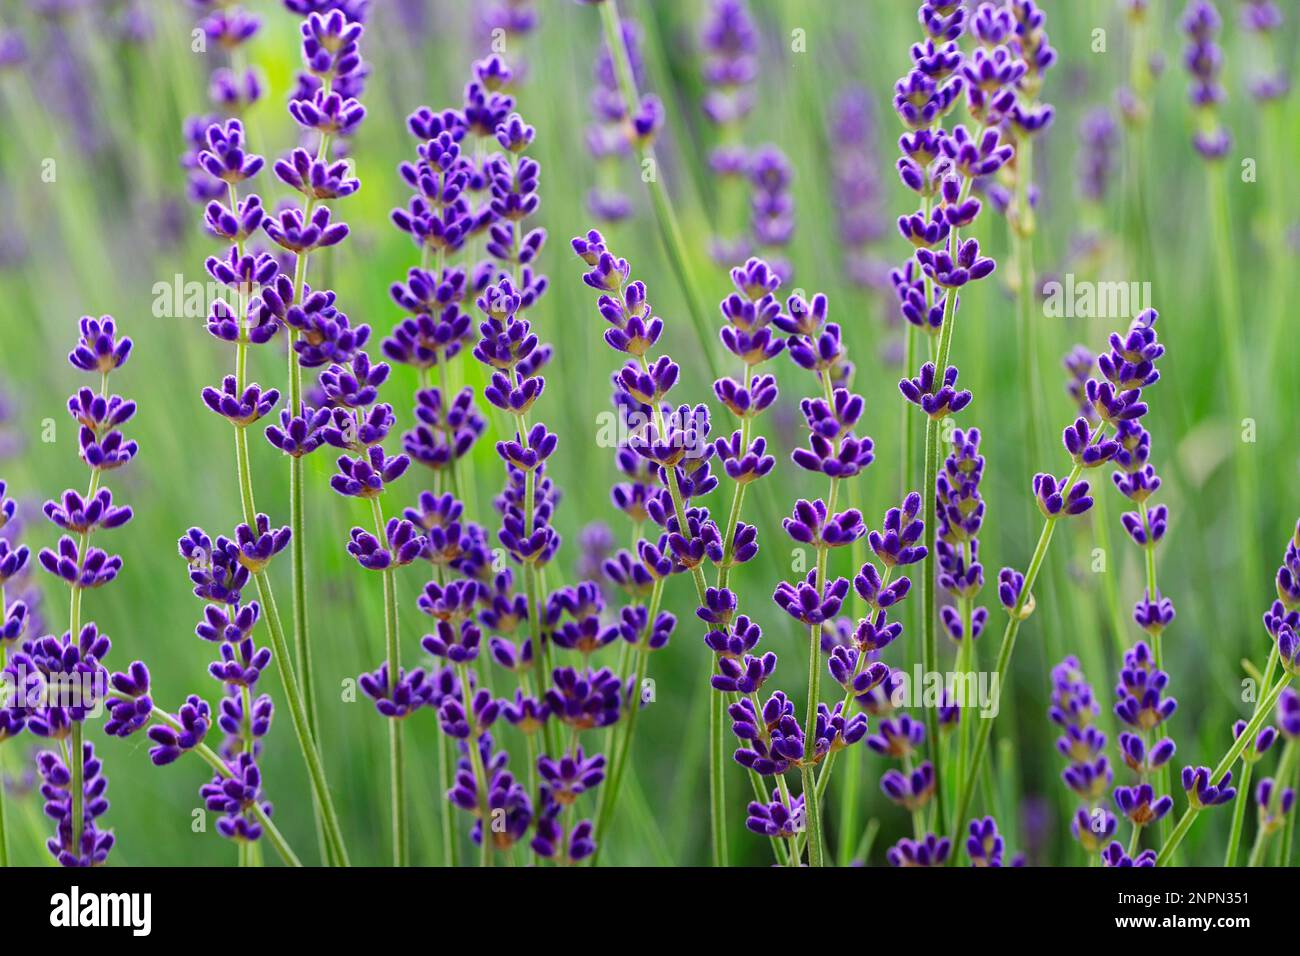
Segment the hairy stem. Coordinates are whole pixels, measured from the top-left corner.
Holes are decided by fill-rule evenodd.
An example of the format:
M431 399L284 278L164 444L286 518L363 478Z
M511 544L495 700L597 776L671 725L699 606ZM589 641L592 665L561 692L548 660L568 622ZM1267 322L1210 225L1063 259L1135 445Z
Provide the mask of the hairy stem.
M321 824L337 865L350 866L333 800L316 744L310 735L305 710L295 672L290 662L291 650L285 637L268 574L263 570L255 573L254 577L261 600L268 612L266 618L271 637L274 656L280 663L278 668L293 727L306 764L318 811L322 816Z
M394 865L399 867L408 866L408 827L406 809L402 731L403 720L393 717L389 722L391 825L392 832ZM400 679L400 650L398 640L398 609L394 571L391 567L382 570L387 668L389 695L394 695ZM387 541L380 502L376 497L370 499L377 537L381 544Z

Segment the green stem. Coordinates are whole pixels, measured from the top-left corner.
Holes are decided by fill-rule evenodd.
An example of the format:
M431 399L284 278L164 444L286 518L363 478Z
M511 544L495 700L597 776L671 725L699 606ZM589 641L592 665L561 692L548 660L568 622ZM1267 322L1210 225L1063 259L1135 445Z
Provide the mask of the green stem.
M973 599L964 597L959 601L962 624L962 642L958 650L957 665L958 679L965 684L965 675L970 671L973 646L971 635L973 624ZM970 702L963 700L959 709L958 741L954 780L961 781L965 779L969 758L971 720L976 712L969 706ZM961 819L952 820L951 828L955 830L961 826ZM967 566L969 566L969 545L967 545Z
M1121 655L1128 650L1123 616L1120 608L1115 577L1109 564L1110 551L1110 538L1109 509L1107 494L1098 494L1094 506L1097 511L1093 526L1097 546L1106 557L1107 561L1106 569L1102 574L1103 580L1102 589L1110 620L1110 627L1117 652ZM1097 656L1097 664L1103 663L1105 657ZM1096 654L1101 655L1099 646Z
M879 822L878 818L872 818L868 823L854 852L852 859L856 862L866 863L879 830Z
M846 755L847 765L843 775L843 783L840 794L841 806L838 826L839 836L836 858L840 865L848 865L854 852L853 837L858 832L860 789L863 756L861 747L850 747ZM861 498L860 475L847 480L849 507L861 512ZM866 563L864 538L859 538L851 544L851 568L856 571ZM854 619L863 619L869 611L865 602L854 590L852 598ZM822 772L818 772L817 787L820 795ZM847 717L848 711L847 704L843 709ZM910 405L903 403L904 409L910 409ZM907 494L905 490L899 500Z
M900 481L899 500L903 499L913 487L911 476L914 463L915 429L913 425L913 406L907 402L901 402L901 415L902 459L900 463ZM917 329L911 323L907 323L906 338L905 365L906 374L911 376L916 368L916 347Z
M394 718L389 720L391 826L394 865L400 867L408 866L408 830L404 778L404 758L402 742L402 719ZM400 680L400 651L398 641L398 610L394 570L390 567L382 571L386 647L389 693L394 694ZM370 499L377 537L382 544L387 541L382 510L378 497Z
M1269 816L1275 819L1282 814L1282 794L1295 775L1297 748L1294 739L1288 739L1284 747L1278 768L1274 790L1269 806L1265 808ZM1256 841L1248 865L1253 867L1263 865L1263 853L1266 846L1271 840L1277 828L1276 824L1266 829L1262 826L1257 830ZM1281 847L1275 846L1273 865L1284 865L1289 854L1289 845ZM1248 794L1244 788L1239 788L1243 800L1248 799ZM1294 813L1285 813L1288 822L1294 818ZM1286 855L1281 855L1276 851L1286 849Z
M999 650L995 670L999 688L1003 686L1022 620L1021 616L1043 563L1059 517L1048 517L1045 521L1026 573L1022 591L1011 611ZM966 778L961 784L950 836L955 840L970 805L995 719L983 720L976 738ZM1082 467L1076 465L1062 490L1063 496L1080 472ZM1098 434L1105 432L1104 426Z
M1246 807L1251 797L1250 785L1253 769L1253 761L1246 761L1243 766L1242 773L1238 788L1238 796L1235 803L1229 839L1223 866L1228 867L1236 867L1243 829Z
M823 835L820 820L820 799L812 764L801 766L808 840L808 861L810 866L818 867L824 865ZM823 626L819 622L810 628L809 647L808 696L804 729L810 741L815 730L820 696L820 678L822 666L820 645ZM818 545L815 584L819 598L825 593L829 547ZM840 479L831 477L827 503L827 515L835 515ZM833 408L833 401L829 373L823 370L821 376L826 402Z
M1140 847L1140 841L1142 828L1139 824L1134 824L1130 841L1127 852L1127 855L1132 859L1137 857Z
M439 357L438 365L441 391L444 403L450 405L452 398L448 375L448 362L445 355ZM453 496L458 500L463 500L460 489L460 483L458 469L458 458L453 455L449 457L448 470ZM521 434L520 441L526 441L526 434ZM437 274L441 277L441 268Z
M727 839L727 801L725 784L727 760L725 749L725 734L727 726L727 696L713 689L710 683L709 689L711 693L709 726L710 738L709 754L710 758L710 798L711 832L714 836L714 860L716 866L727 866L729 861Z
M812 867L820 867L824 865L822 846L819 802L816 796L816 782L813 777L812 766L806 763L800 770L803 788L805 817L808 841L808 865ZM812 670L819 669L815 655Z
M492 839L491 818L488 800L488 785L486 773L476 735L472 731L465 743L467 754L475 781L475 786L479 799L479 816L481 824L480 841L480 867L491 867L490 843ZM459 663L456 668L466 714L472 727L474 719L471 710L469 672L467 664Z
M72 806L72 851L79 856L84 822L84 784L83 721L72 721L69 760L71 774ZM81 628L81 608L83 589L75 582L71 588L69 607L69 640L75 642L78 638ZM88 502L93 499L99 487L101 476L100 469L92 468L88 490L84 499ZM78 550L79 559L84 565L90 538L90 529L81 531ZM107 396L108 372L101 372L99 396ZM0 599L0 616L4 613L3 601ZM0 789L4 785L0 779Z
M839 751L834 751L827 756L817 777L816 789L819 799L823 796L829 785L829 780ZM895 566L886 566L880 590L883 592L889 585ZM841 704L841 711L847 714L853 699L853 691L846 691ZM855 678L864 670L867 663L867 655L859 655L858 663L853 675Z
M441 832L443 841L443 860L446 867L455 867L458 863L458 855L457 834L451 805L445 797L439 799ZM438 751L439 759L439 769L441 785L440 795L444 795L453 786L455 770L454 745L451 739L445 735L440 735Z
M711 796L711 835L712 857L714 866L725 866L727 857L726 834L726 806L724 797L715 802ZM684 534L688 526L686 516L685 502L680 489L675 467L664 468L665 477L678 526ZM690 570L699 606L706 606L706 581L702 569L697 565ZM721 742L721 738L710 733L710 774L712 778L721 762L713 751ZM660 406L656 402L654 406L655 425L659 436L667 435L666 423ZM722 789L724 785L722 779L710 783L710 793L714 794L714 788ZM649 361L642 355L639 359L643 371L649 372ZM602 6L612 6L612 0L607 0L607 4ZM710 677L712 672L712 662L710 662Z
M1271 834L1267 832L1264 828L1260 828L1257 832L1248 859L1247 866L1252 868L1260 866L1263 859L1264 852Z
M1153 601L1157 599L1158 589L1156 571L1154 541L1146 501L1142 500L1138 502L1139 512L1147 542L1143 547L1147 594L1149 599ZM1152 633L1153 655L1156 668L1163 670L1162 632L1158 629ZM1157 774L1158 793L1170 793L1170 766L1166 764L1160 767ZM1162 844L1168 840L1171 824L1167 814L1159 823Z
M1022 400L1025 406L1027 435L1025 444L1026 462L1041 461L1040 442L1043 432L1041 387L1038 366L1037 324L1034 314L1035 307L1033 254L1034 214L1029 198L1032 175L1032 137L1024 134L1017 143L1015 160L1017 213L1011 229L1019 276L1016 291L1017 309L1020 327Z
M254 576L262 603L267 612L267 624L272 637L273 651L285 692L295 733L307 764L313 789L314 811L318 817L335 865L349 865L341 831L326 780L318 748L308 723L307 710L293 663L292 651L285 637L268 574L264 570L255 572ZM235 426L237 473L244 520L252 529L257 527L257 515L252 482L250 456L246 427ZM245 348L242 342L237 349L241 354Z
M648 666L648 640L660 608L665 578L655 581L648 609L649 614L645 631L640 637L636 650L636 680L634 686L635 696L621 730L621 736L611 751L611 760L609 777L598 805L594 832L596 840L596 848L592 855L592 865L595 865L601 851L610 816L620 788L630 753L637 717L641 708L640 692Z
M291 663L291 651L285 636L268 574L263 570L255 573L254 578L262 603L267 611L266 617L274 654L294 730L307 767L317 809L322 818L321 823L337 865L350 866L338 819L317 746L308 729L306 713L296 675Z
M937 670L937 623L936 586L937 528L934 520L936 489L939 456L938 447L939 420L927 417L925 434L922 514L926 516L923 535L927 549L921 578L922 650L922 668L927 675ZM936 707L924 707L924 720L931 757L937 769L939 762L939 738L938 715ZM944 781L937 775L935 793L936 807L939 821L944 821ZM947 299L944 326L948 327L952 319L951 306L956 297L951 291Z
M1284 825L1279 866L1290 866L1294 841L1295 822L1296 816L1295 812L1286 813L1286 820ZM1291 771L1290 785L1293 790L1300 789L1300 761L1297 761ZM1286 787L1287 781L1280 780L1281 786ZM1294 741L1290 742L1294 747Z
M319 721L307 615L306 589L305 526L305 486L301 456L289 456L289 480L291 591L291 621L296 671L301 683L308 730L312 740L318 743ZM303 401L303 381L302 370L294 345L300 335L296 330L288 329L289 347L287 355L288 408L291 415L300 415ZM304 297L311 253L302 250L296 255L292 288L293 304L302 304ZM328 162L331 135L323 132L318 143L317 161ZM305 197L302 213L303 222L309 222L318 200L314 195ZM318 838L324 843L319 811L316 820ZM327 78L324 82L324 89L328 94L333 82ZM232 187L232 209L236 198Z

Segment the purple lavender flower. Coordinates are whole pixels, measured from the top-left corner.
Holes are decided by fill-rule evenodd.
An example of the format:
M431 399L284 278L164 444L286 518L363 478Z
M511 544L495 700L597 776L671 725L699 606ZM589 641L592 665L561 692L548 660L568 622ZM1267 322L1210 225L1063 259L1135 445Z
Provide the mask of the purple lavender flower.
M109 803L105 796L108 780L103 776L101 761L96 757L93 745L88 742L81 747L82 773L75 778L62 757L52 751L42 751L37 757L37 768L42 781L40 792L45 801L45 811L56 823L56 835L47 841L47 849L60 865L67 867L100 865L105 862L115 842L114 832L99 829L96 822L108 809ZM79 778L82 794L74 799L74 789ZM81 821L75 819L78 806L82 815Z
M899 390L909 402L920 407L930 418L939 419L960 411L970 404L973 395L967 390L958 391L955 387L958 375L957 369L951 365L947 367L940 381L936 379L936 366L927 362L921 368L919 377L900 381Z
M1156 797L1152 785L1143 783L1136 786L1115 788L1114 799L1117 809L1135 826L1140 827L1156 822L1165 816L1173 807L1173 798L1167 795Z
M1144 642L1139 642L1125 654L1116 693L1117 701L1114 707L1115 714L1125 723L1142 731L1150 731L1168 719L1178 707L1175 698L1164 696L1169 677L1166 673L1156 668L1150 647Z
M1193 138L1193 144L1197 152L1206 160L1221 160L1231 146L1231 135L1219 121L1217 109L1226 96L1218 78L1222 63L1222 52L1216 42L1221 23L1217 8L1208 0L1189 0L1182 19L1182 27L1189 40L1184 53L1184 63L1191 77L1189 98L1198 116L1198 129Z
M1279 786L1273 778L1262 778L1256 788L1255 798L1258 809L1258 818L1261 836L1266 837L1275 833L1283 827L1295 804L1296 794L1293 788Z
M1123 846L1117 841L1112 841L1101 852L1101 857L1104 867L1154 867L1156 863L1156 854L1154 850L1144 850L1135 858L1131 858L1126 854Z
M844 271L856 285L877 290L888 288L888 266L870 253L871 246L885 235L886 231L877 161L873 109L871 100L864 89L850 87L840 91L835 100L829 132L834 147L830 152L839 236L844 258Z
M1236 795L1236 789L1230 786L1232 775L1230 770L1216 783L1211 783L1211 773L1210 768L1185 766L1182 771L1181 782L1191 807L1198 809L1221 805L1230 802Z
M938 837L933 832L920 841L904 838L888 851L887 858L890 865L896 867L939 867L946 864L951 850L951 841L945 837Z

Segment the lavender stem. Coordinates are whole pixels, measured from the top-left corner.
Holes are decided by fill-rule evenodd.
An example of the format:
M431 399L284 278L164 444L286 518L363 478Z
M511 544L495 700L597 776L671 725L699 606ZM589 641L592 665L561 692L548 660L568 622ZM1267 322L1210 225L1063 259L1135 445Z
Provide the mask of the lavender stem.
M1243 831L1243 827L1246 808L1251 792L1250 786L1254 763L1248 760L1244 763L1238 789L1238 798L1235 805L1228 844L1223 865L1227 867L1237 867L1237 859Z
M344 866L350 865L337 816L325 776L319 752L307 726L306 713L295 672L290 662L290 649L286 640L269 578L265 571L258 571L254 577L262 603L267 609L267 620L275 657L280 662L278 669L296 735L306 763L317 807L322 817L322 825L337 864Z
M391 818L394 865L400 867L409 866L408 849L408 834L404 774L404 758L402 740L402 720L395 718L389 720L390 782ZM398 641L398 611L394 571L390 566L382 571L386 649L390 694L395 694L400 677L400 655ZM370 499L378 541L387 541L381 505L376 496Z

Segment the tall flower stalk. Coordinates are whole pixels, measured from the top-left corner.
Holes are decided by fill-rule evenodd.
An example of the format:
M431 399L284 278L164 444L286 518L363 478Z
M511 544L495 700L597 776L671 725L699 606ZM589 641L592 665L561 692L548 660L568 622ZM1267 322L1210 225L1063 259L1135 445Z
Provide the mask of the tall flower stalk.
M122 559L90 544L93 532L120 527L132 518L132 509L114 504L111 490L100 486L105 474L131 463L139 447L116 429L134 416L135 403L108 393L109 376L127 362L132 350L132 339L119 336L112 316L81 318L79 340L67 359L73 367L98 378L98 392L85 387L70 397L67 408L79 426L78 446L81 459L91 472L85 497L71 490L44 505L46 519L65 532L55 549L43 549L37 559L44 570L70 587L69 626L62 638L47 636L31 641L11 664L17 673L29 673L14 686L26 688L29 680L38 680L45 694L44 712L27 723L35 734L61 741L62 753L44 751L37 760L47 798L56 809L57 834L46 846L62 866L103 864L114 841L112 833L99 830L95 821L109 806L103 796L107 783L92 745L84 740L83 727L86 718L105 697L108 672L101 663L112 645L93 623L82 623L83 592L111 583L122 569Z
M713 129L712 144L707 157L709 170L715 178L717 193L711 252L715 262L728 265L742 261L752 251L752 243L744 233L744 205L746 180L751 160L744 138L745 121L755 107L757 100L754 89L760 67L759 46L761 38L746 0L713 0L700 27L701 68L704 90L700 105L702 113Z
M1168 509L1164 504L1152 505L1149 499L1162 483L1150 462L1151 436L1138 420L1117 424L1116 437L1118 447L1113 459L1120 469L1112 475L1117 491L1137 506L1137 511L1121 513L1121 522L1131 540L1142 551L1146 589L1134 607L1133 618L1152 643L1154 668L1164 669L1163 632L1174 621L1175 611L1172 601L1160 593L1157 583L1155 548L1164 536L1168 521ZM1103 353L1099 359L1100 371L1112 378L1123 375L1116 367L1117 357L1127 361L1140 356L1143 361L1134 365L1122 385L1149 386L1159 378L1152 364L1164 349L1155 342L1156 312L1149 310L1141 315L1125 339L1112 334L1110 354ZM1157 771L1157 788L1167 794L1170 788L1169 768L1162 764ZM1162 838L1167 839L1169 827L1167 819L1160 820Z
M651 362L648 354L662 332L662 322L654 317L645 298L645 284L630 280L630 263L609 252L598 232L574 239L573 249L590 268L583 276L585 284L604 293L600 302L602 315L615 327L606 333L607 344L631 357L615 377L616 401L621 409L637 412L638 419L630 436L631 447L656 473L662 488L646 492L646 515L664 530L657 541L642 539L637 542L637 557L644 573L653 581L647 625L656 621L665 577L676 570L691 574L699 606L707 607L707 586L702 567L709 535L722 544L719 531L709 518L707 509L688 507L691 497L709 492L717 483L709 475L707 462L712 450L703 446L709 430L707 408L683 405L675 409L664 401L678 380L680 369L667 354ZM721 797L720 736L710 732L710 829L714 865L725 865L725 806ZM629 718L626 743L615 752L617 784L631 739L632 722ZM645 647L638 650L637 681L643 679Z
M359 44L364 28L360 21L353 21L340 9L308 15L300 25L302 40L301 54L306 71L300 78L295 101L306 101L318 94L324 94L323 104L331 94L353 98L359 95L367 68L360 57ZM345 161L330 161L331 141L356 129L355 122L329 129L317 125L317 147L314 154L300 146L274 165L278 179L304 196L300 222L315 222L324 203L352 195L361 187ZM293 536L290 549L292 585L292 618L296 668L300 674L309 727L314 738L319 731L309 628L306 582L303 455L288 454L290 521ZM289 342L287 388L289 413L306 416L303 394L303 360L296 344L302 339L311 344L311 329L287 326ZM288 309L303 305L308 293L307 277L313 246L288 250L295 257ZM290 113L303 126L311 131L310 113L290 108Z
M1098 360L1102 378L1089 377L1082 391L1098 417L1095 425L1082 415L1063 434L1063 444L1074 465L1066 477L1059 479L1045 472L1034 475L1033 493L1045 521L1025 573L1004 567L999 574L999 600L1009 616L994 667L1000 687L1005 679L1020 627L1034 610L1033 586L1037 580L1060 519L1087 512L1093 504L1088 481L1081 478L1085 471L1114 460L1121 445L1108 434L1140 419L1148 410L1142 399L1142 389L1156 382L1155 361L1164 353L1153 329L1157 314L1151 309L1136 318L1126 337L1113 336L1110 353ZM959 782L953 835L968 811L995 720L984 720L977 733L966 778Z
M1045 427L1042 419L1043 395L1039 372L1039 323L1035 315L1038 300L1034 264L1034 239L1037 229L1033 205L1035 198L1033 147L1035 138L1047 129L1055 115L1052 108L1039 102L1045 72L1056 62L1056 51L1049 45L1045 27L1046 14L1031 0L1013 0L1008 6L1014 25L1009 48L1022 68L1014 86L1017 96L1016 106L1009 112L1005 126L1015 150L1015 160L1008 168L1014 177L1014 200L1007 210L1017 274L1015 281L1021 360L1022 401L1028 418L1027 443L1028 460L1037 461ZM977 15L976 24L983 20Z
M348 365L333 365L319 378L327 407L333 410L332 423L323 430L324 440L348 452L337 459L337 473L331 477L330 486L341 496L360 498L369 504L374 532L354 526L348 550L363 568L381 573L384 611L385 663L362 684L389 722L390 803L394 865L405 866L409 861L402 719L408 714L401 704L409 678L401 667L395 569L409 564L425 553L429 544L410 521L391 517L386 522L381 498L391 484L405 473L411 461L406 455L387 455L382 445L394 420L392 406L377 402L379 387L388 379L389 367L385 362L372 364L368 353L360 350Z
M231 243L224 257L211 256L204 263L210 276L229 290L235 302L220 298L212 304L207 324L210 335L235 346L234 374L226 376L220 387L203 391L204 403L234 428L238 485L245 525L255 538L266 532L268 520L256 510L247 432L248 427L272 411L280 393L247 382L248 346L269 343L282 324L309 323L323 334L295 344L328 356L339 343L356 349L355 333L333 307L333 293L322 293L313 303L292 304L292 284L273 256L247 252L245 245L261 226L274 242L295 253L336 245L348 234L347 226L333 221L328 208L320 208L306 219L295 209L274 218L265 216L259 196L252 194L240 199L237 186L258 174L264 159L246 151L242 124L233 119L228 124L213 124L207 131L207 147L198 157L208 175L228 185L228 206L213 200L206 210L205 223L213 236ZM318 747L310 727L308 709L263 560L253 557L244 562L256 582L295 730L307 765L325 844L333 862L344 865L347 857ZM290 111L302 125L338 133L356 127L365 111L355 100L319 90L312 98L292 101ZM297 424L289 424L287 434L304 436L310 416L300 407ZM267 435L275 443L275 432Z
M960 239L960 230L973 224L982 206L970 193L975 178L992 174L1012 158L1012 146L1000 142L998 126L1016 106L1012 86L1024 71L1003 42L1010 32L1002 20L980 25L980 36L987 44L965 59L955 43L966 29L967 8L957 3L924 2L918 13L929 39L911 47L912 70L895 84L894 108L909 131L899 140L903 155L898 164L902 182L922 199L919 211L899 219L899 230L915 249L914 257L892 277L908 322L931 334L930 358L916 377L899 384L907 400L927 413L923 451L922 513L928 519L935 515L941 419L969 404L970 393L956 393L957 368L948 364L961 288L994 272L995 261L981 255L977 239ZM926 557L922 578L921 640L923 669L929 674L937 668L937 524L926 520ZM939 125L965 90L969 113L981 124L974 134L959 124L950 134ZM925 723L932 754L938 757L938 713L927 707ZM935 794L939 820L945 819L942 774ZM912 427L905 423L904 438Z
M639 696L648 672L648 653L664 646L676 623L672 615L660 610L667 576L674 568L668 541L642 538L642 528L647 520L663 523L676 513L671 495L666 498L665 469L677 467L678 461L662 460L653 443L668 437L656 431L649 403L663 398L677 376L677 366L666 356L648 365L646 374L636 360L645 360L661 336L665 323L653 313L643 281L630 279L630 264L609 252L602 235L593 230L571 242L575 252L590 268L583 281L602 292L597 303L600 314L610 325L603 338L614 351L633 357L614 377L613 402L620 426L629 429L628 447L618 455L619 468L628 480L615 485L612 500L632 521L635 553L624 550L605 562L605 576L626 593L631 602L622 612L620 628L627 642L623 659L626 665L631 658L633 694ZM631 751L639 703L636 697L617 738L611 730L610 782L603 791L596 818L597 855L618 795ZM681 449L683 458L689 454L689 487L703 492L716 483L709 473L708 448L699 440ZM677 477L679 492L688 470Z

